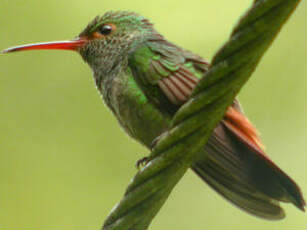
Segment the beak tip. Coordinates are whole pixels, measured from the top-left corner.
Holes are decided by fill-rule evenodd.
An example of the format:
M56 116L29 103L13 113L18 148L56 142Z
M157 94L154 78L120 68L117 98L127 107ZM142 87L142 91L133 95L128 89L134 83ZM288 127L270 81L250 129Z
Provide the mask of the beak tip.
M7 48L9 49L5 49L1 51L0 50L0 54L6 54L11 52L15 50L11 48Z

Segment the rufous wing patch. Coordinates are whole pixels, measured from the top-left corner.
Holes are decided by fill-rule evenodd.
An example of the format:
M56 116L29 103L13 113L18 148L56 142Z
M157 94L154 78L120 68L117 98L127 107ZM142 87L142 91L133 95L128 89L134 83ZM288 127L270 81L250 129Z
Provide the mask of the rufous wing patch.
M242 112L236 109L232 106L229 106L227 110L224 117L223 122L229 130L230 130L241 139L248 144L257 149L257 150L265 155L264 150L264 146L261 141L257 130Z
M158 84L160 88L166 96L172 103L176 105L180 105L187 101L198 81L198 80L190 71L183 67L181 67L176 71L171 73L168 77L164 77L158 81Z

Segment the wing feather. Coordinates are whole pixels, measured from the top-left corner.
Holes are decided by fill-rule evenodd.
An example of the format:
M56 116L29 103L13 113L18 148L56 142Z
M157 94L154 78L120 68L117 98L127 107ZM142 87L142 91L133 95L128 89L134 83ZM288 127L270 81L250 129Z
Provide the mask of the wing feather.
M244 115L237 100L234 100L233 104L227 110L223 119L216 128L205 147L207 154L203 154L200 159L193 164L192 168L197 174L220 194L241 208L255 215L269 219L279 219L284 217L284 212L279 206L278 201L291 202L303 211L305 203L299 188L294 181L283 172L277 165L273 163L265 153L258 132L248 119ZM144 93L161 109L170 113L175 112L182 104L186 102L200 79L207 70L209 65L206 61L190 52L179 48L176 46L162 40L158 43L152 43L142 49L138 55L141 57L145 55L150 56L145 61L149 63L144 63L144 57L139 60L134 60L134 70L138 77L146 78L140 81L148 84ZM174 106L174 110L168 109Z

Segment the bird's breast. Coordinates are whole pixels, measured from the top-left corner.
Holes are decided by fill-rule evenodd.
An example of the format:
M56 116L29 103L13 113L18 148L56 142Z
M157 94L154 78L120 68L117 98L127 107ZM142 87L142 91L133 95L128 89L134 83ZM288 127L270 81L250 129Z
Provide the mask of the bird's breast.
M107 104L125 131L132 137L148 147L151 145L152 141L169 127L170 121L171 120L164 116L152 103L151 104L137 84L130 70L129 69L113 78L108 87L104 86L102 90L106 90L102 94Z

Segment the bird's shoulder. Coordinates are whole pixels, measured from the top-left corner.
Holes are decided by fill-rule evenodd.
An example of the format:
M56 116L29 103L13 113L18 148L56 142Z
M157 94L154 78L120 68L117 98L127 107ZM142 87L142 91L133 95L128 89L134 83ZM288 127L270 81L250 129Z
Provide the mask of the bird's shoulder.
M138 81L146 85L157 85L171 102L178 105L183 103L187 100L198 81L204 74L207 70L209 65L207 61L201 57L185 49L183 49L165 40L158 41L149 41L141 47L137 49L131 57L129 62L134 71Z

